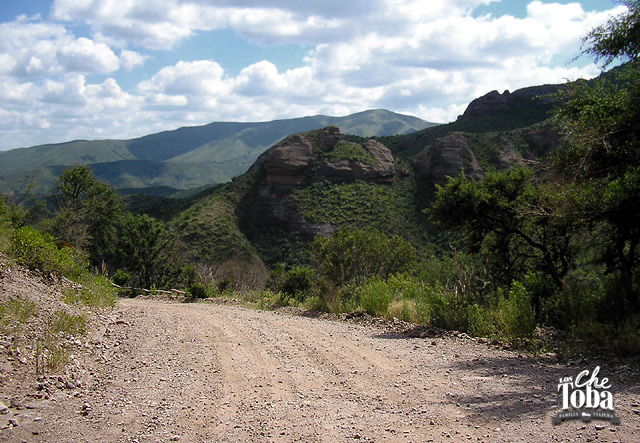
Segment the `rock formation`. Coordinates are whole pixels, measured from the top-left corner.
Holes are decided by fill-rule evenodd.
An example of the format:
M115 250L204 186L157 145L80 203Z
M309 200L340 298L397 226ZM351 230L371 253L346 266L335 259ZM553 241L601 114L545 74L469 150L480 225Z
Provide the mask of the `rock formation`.
M338 127L329 127L321 130L289 136L270 149L257 160L256 165L263 165L266 173L266 180L268 184L275 187L288 189L321 181L327 180L331 181L357 179L372 181L379 183L392 183L395 171L393 156L387 147L376 141L370 139L359 148L367 156L369 162L361 159L343 158L336 160L332 160L331 154L340 149L341 135Z
M475 155L470 148L467 140L463 134L459 133L452 133L438 140L415 158L414 163L414 167L418 174L438 185L442 185L446 184L448 176L453 177L457 177L463 170L467 177L481 179L485 176L484 171L479 164Z
M544 85L519 89L511 93L507 90L501 94L495 90L490 92L485 95L474 100L470 103L463 114L459 119L463 121L472 119L478 116L489 112L502 111L509 111L519 104L535 101L540 104L550 104L554 99L550 96L562 87L559 85Z

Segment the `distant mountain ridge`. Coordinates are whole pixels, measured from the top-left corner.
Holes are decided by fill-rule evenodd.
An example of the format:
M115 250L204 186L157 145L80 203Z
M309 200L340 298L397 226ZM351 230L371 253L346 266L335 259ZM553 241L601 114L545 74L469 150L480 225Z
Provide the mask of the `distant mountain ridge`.
M360 136L385 136L406 134L437 125L414 117L379 109L360 112L345 117L315 116L255 123L216 122L201 126L185 127L128 140L80 140L11 150L0 153L0 192L23 192L29 184L34 183L32 192L42 192L49 188L58 174L68 166L79 164L90 165L97 177L118 188L172 187L178 189L187 189L228 181L234 176L244 173L262 152L288 135L329 126L338 126L343 133Z

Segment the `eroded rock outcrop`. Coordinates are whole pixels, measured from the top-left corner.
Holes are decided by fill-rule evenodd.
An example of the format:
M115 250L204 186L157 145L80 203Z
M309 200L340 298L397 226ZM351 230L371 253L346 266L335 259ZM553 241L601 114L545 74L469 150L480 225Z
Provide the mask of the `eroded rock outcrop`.
M452 133L438 140L431 146L426 149L414 159L414 167L418 174L438 185L444 185L447 181L447 177L458 177L463 170L468 178L481 179L485 176L483 168L479 164L475 155L470 148L467 140L463 134L457 133Z
M321 130L289 136L269 150L258 159L257 163L265 166L266 180L269 185L281 188L292 188L325 180L340 180L359 179L383 183L392 183L395 171L393 156L387 147L372 139L361 145L355 144L341 140L341 135L338 127L329 127Z
M534 101L539 104L549 104L553 102L552 94L556 93L561 87L560 85L543 85L519 89L512 93L507 90L501 94L495 90L488 93L472 101L468 106L462 116L460 116L460 120L467 121L483 114L498 111L509 111L524 103L530 103Z

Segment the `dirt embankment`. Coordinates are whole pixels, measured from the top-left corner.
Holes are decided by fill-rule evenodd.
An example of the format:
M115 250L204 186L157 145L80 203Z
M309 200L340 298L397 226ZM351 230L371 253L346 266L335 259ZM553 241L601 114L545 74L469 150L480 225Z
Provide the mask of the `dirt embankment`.
M0 399L8 407L0 417L0 441L112 442L311 441L586 441L640 441L640 381L637 373L628 368L603 368L600 375L610 377L616 412L623 422L618 427L603 421L570 421L554 427L550 420L560 409L556 392L559 377L574 376L587 367L563 365L494 348L467 338L445 337L410 338L385 328L251 310L240 307L211 304L187 304L124 298L116 309L94 320L93 331L75 357L79 369L78 381L66 386L55 378L38 382L33 376L17 377L26 386L15 386L12 377L3 377Z

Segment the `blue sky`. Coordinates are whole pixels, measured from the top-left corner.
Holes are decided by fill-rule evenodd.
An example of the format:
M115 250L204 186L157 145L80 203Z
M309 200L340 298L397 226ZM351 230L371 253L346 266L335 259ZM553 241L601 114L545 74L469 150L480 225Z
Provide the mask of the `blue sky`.
M262 121L319 114L339 116L374 108L383 108L437 122L454 121L471 100L488 92L596 76L600 71L587 57L569 64L586 32L625 9L611 0L554 1L478 0L127 0L2 0L0 11L0 150L77 139L130 138L182 126L206 124L215 121Z

